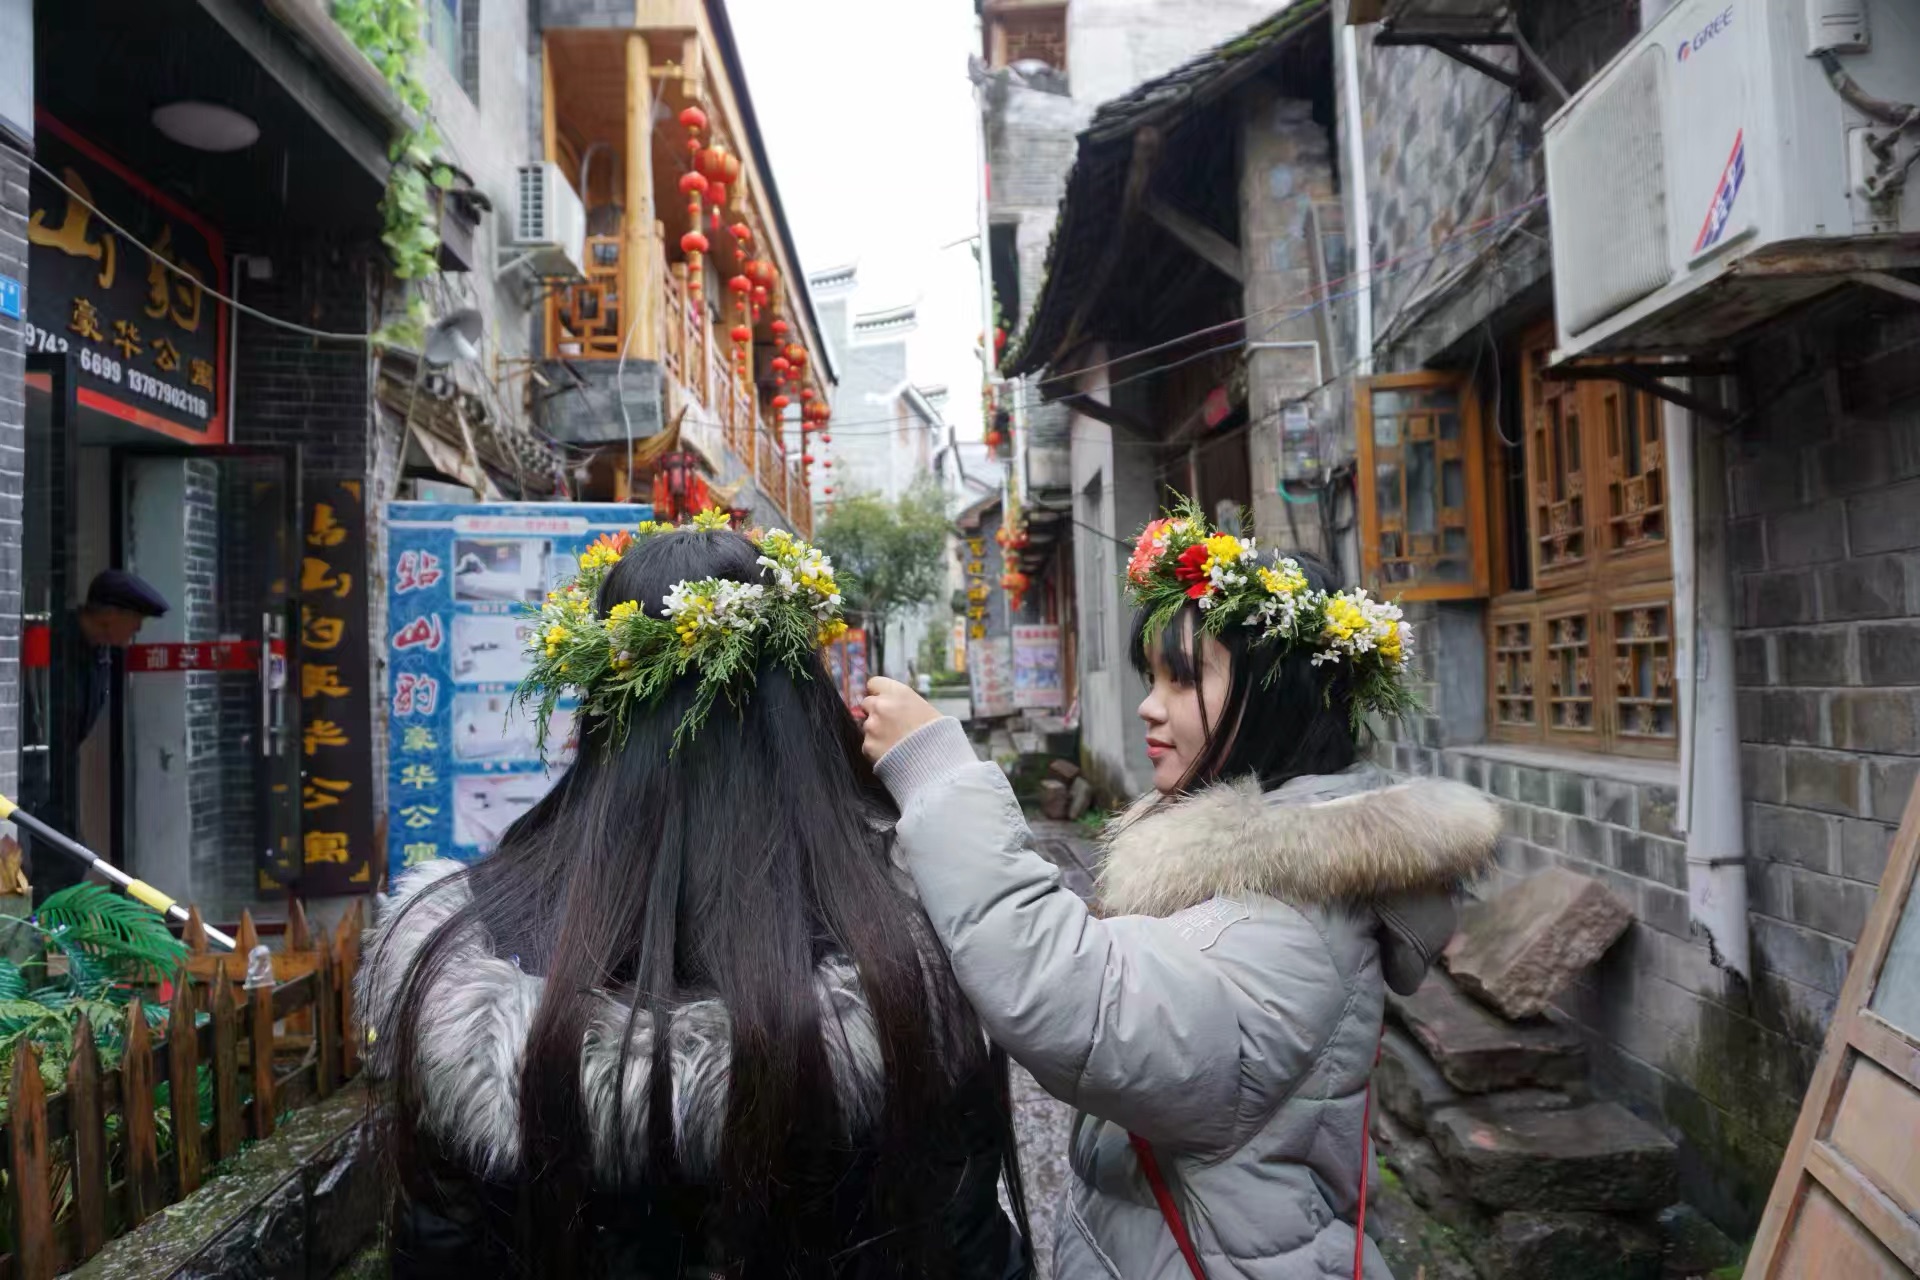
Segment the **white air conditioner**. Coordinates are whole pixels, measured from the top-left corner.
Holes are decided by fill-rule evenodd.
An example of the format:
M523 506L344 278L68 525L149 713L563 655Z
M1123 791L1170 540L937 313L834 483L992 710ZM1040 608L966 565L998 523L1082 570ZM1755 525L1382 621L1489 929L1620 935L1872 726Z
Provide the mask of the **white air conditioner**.
M524 260L535 274L544 278L584 278L586 219L582 202L557 165L549 161L520 165L517 176L517 194L511 250L517 259Z
M1545 140L1560 356L1699 351L1716 347L1800 301L1840 286L1850 272L1920 266L1920 164L1894 178L1902 149L1920 146L1920 137L1853 104L1920 104L1920 3L1905 0L1680 0L1547 122ZM1844 73L1852 103L1828 77L1828 60ZM1889 162L1869 144L1891 138Z

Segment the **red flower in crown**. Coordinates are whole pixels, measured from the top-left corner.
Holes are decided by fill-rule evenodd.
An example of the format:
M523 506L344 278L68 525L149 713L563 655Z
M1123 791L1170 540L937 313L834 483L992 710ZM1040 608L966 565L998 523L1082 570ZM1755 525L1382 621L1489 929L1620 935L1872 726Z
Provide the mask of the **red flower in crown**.
M1180 581L1192 583L1187 592L1188 596L1197 599L1211 594L1212 586L1206 567L1210 554L1204 543L1195 543L1182 552L1176 564L1175 571L1176 578Z

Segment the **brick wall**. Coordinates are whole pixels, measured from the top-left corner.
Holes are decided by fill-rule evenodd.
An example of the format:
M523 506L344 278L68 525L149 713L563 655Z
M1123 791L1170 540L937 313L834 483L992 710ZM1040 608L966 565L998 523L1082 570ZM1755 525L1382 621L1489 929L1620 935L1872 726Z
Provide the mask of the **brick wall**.
M24 331L21 322L0 317L0 794L17 794L20 693L18 673L18 633L21 604L21 509L24 475ZM27 278L26 222L28 217L27 167L22 157L5 144L0 144L0 273L25 282Z

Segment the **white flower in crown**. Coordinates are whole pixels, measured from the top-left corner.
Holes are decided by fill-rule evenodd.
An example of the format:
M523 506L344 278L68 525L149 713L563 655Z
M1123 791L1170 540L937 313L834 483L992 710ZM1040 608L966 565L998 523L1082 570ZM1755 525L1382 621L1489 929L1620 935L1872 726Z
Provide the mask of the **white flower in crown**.
M764 623L760 611L767 591L763 585L721 580L676 583L663 600L666 615L684 645L693 646L706 632L732 633L754 629Z
M1296 636L1303 613L1318 603L1321 597L1310 589L1309 582L1297 561L1291 558L1282 558L1274 566L1256 568L1255 576L1262 594L1261 600L1245 620L1246 625L1260 628L1264 639L1282 637L1291 642Z

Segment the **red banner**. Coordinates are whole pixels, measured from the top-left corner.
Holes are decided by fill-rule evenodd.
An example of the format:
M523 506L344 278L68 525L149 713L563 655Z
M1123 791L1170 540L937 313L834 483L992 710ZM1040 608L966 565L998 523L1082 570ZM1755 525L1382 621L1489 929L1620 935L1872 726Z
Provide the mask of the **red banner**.
M257 641L198 643L154 643L129 646L126 658L126 671L131 674L201 671L257 671L259 645ZM283 656L283 646L276 642L274 648L277 656Z

